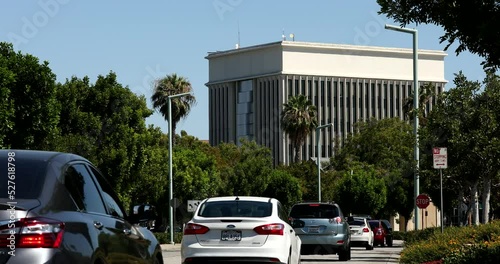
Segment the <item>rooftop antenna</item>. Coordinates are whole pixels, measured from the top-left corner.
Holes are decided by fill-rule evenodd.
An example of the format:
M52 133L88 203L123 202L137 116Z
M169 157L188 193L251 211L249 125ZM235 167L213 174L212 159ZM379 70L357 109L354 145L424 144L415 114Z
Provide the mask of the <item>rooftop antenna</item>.
M286 41L286 37L284 32L284 28L282 31L282 40L285 41Z
M237 23L238 27L238 41L236 45L236 49L239 49L240 47L240 32L239 23L239 19Z

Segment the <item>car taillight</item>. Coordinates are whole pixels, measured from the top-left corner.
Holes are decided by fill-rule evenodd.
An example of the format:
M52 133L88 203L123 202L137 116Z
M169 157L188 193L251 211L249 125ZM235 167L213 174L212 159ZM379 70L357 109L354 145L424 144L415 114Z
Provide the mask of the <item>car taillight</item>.
M61 244L64 232L64 223L52 219L42 218L26 218L14 223L15 227L8 225L4 225L0 230L0 247L6 247L12 244L19 248L58 248Z
M202 225L191 223L189 223L185 226L183 235L196 235L203 234L207 233L210 229L207 227Z
M264 235L283 235L284 233L284 225L282 224L274 223L276 224L272 224L262 225L254 228L254 230L257 234Z
M367 228L363 228L363 232L366 232L364 233L371 231Z

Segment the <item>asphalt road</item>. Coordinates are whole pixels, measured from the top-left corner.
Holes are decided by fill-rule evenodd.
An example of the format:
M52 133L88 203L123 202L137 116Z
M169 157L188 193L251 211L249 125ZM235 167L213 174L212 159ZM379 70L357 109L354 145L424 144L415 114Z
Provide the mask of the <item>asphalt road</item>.
M374 250L369 251L361 247L353 247L351 253L351 260L347 262L351 264L370 263L378 263L382 264L387 263L398 263L400 253L403 248L403 241L394 240L394 247L375 247ZM181 264L180 255L180 245L162 245L164 263L173 264ZM338 263L340 262L337 255L302 255L302 264L317 264Z

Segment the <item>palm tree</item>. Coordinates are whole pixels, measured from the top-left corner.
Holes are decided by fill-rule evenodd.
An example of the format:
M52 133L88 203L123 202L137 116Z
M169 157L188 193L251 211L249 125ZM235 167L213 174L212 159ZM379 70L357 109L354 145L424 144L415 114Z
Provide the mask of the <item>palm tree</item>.
M427 104L432 98L435 94L434 90L435 88L432 83L427 83L420 88L419 99L419 125L424 127L427 123L427 119L428 115L427 113L429 109L427 109ZM404 101L402 108L403 108L404 120L407 121L413 121L415 112L414 106L413 93L411 93Z
M168 96L184 93L192 92L192 87L189 81L185 78L174 73L156 81L154 85L154 91L151 99L153 104L153 108L158 110L163 116L166 121L171 122L168 119ZM172 131L168 131L172 134L172 144L175 144L175 136L176 126L180 119L186 117L189 113L192 107L196 102L194 95L186 95L186 96L171 98L172 120Z
M289 135L294 151L294 160L297 164L299 160L299 156L301 148L309 133L317 127L316 108L306 96L302 95L300 95L289 98L288 102L284 104L284 109L281 115L281 124L285 133Z

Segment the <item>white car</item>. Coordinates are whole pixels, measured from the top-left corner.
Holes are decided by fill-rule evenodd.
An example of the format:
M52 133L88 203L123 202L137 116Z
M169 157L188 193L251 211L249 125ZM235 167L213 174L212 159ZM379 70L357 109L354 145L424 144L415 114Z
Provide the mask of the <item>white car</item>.
M298 264L300 260L301 241L288 222L288 214L278 200L273 198L242 196L208 198L202 201L195 212L193 217L185 226L181 246L181 255L182 263L236 263L240 262Z
M360 245L366 247L366 250L373 250L374 246L374 234L366 218L358 217L348 217L348 223L350 228L351 236L351 245L356 246Z

